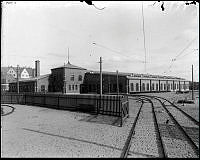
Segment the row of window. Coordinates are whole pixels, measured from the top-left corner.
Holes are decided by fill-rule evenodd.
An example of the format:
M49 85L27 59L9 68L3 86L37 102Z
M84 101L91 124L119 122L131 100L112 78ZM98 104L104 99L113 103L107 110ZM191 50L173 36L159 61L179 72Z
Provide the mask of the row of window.
M70 77L70 80L73 81L74 81L75 77L75 75L73 73ZM82 81L82 75L79 75L78 77L78 81Z
M69 85L69 91L74 90L78 90L78 85Z
M165 91L167 88L168 90L173 89L173 84L171 84L171 88L169 83L168 85L164 84L164 86L161 82L160 86L160 90L163 90L163 86ZM136 87L134 90L134 84L132 83L130 83L130 90L132 91L136 90L134 91L139 91L139 83L136 83ZM146 90L145 87L145 83L142 83L141 90L143 91L147 90L148 91L150 90L150 86L148 82L146 85ZM156 85L153 83L152 82L151 90L155 90L158 91L159 89L159 85L157 82ZM174 84L174 89L179 89L179 84L174 83L176 84ZM184 89L189 88L185 85L183 85ZM182 86L181 84L180 88Z

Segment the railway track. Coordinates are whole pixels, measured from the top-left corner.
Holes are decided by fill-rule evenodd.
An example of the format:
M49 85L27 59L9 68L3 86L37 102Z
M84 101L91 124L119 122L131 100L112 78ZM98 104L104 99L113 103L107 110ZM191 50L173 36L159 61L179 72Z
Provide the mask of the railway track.
M135 146L134 141L137 130L136 124L139 124L139 118L141 115L141 111L143 106L145 102L150 104L152 112L148 112L152 115L155 131L147 134L156 134L155 142L156 141L156 145L152 146L158 150L157 158L183 158L190 157L197 158L199 157L198 134L192 135L191 129L191 124L196 130L199 130L199 122L166 99L156 96L137 95L138 101L142 102L141 106L138 112L124 147L120 158L129 158L131 154L131 146ZM185 124L187 124L190 128L185 127ZM137 147L134 148L137 150Z

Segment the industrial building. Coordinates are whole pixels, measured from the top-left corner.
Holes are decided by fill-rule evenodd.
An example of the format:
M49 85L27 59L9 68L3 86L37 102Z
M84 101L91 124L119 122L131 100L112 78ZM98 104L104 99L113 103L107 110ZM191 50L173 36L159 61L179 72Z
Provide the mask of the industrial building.
M72 93L100 93L100 71L94 71L88 70L84 68L73 65L68 61L68 63L62 66L51 69L51 74L44 75L40 76L40 62L35 60L35 76L30 78L25 78L27 79L21 78L19 80L19 92L42 92L65 93L63 94ZM102 71L102 93L105 94L128 93L133 94L131 93L146 92L161 92L176 91L189 90L189 81L181 78L169 76L152 75L148 74L125 73L119 72L118 74L115 72L110 72ZM15 82L10 83L9 88L10 86L9 92L17 92L17 82L15 78Z
M81 93L100 93L100 72L98 71L90 71L85 73L85 77L82 85L81 86ZM103 94L108 93L117 93L117 77L116 72L102 72L102 92ZM119 92L122 93L127 93L128 83L127 75L128 77L129 73L128 73L119 73L118 76L118 82Z
M40 75L40 61L36 60L38 61L35 61L35 65L34 76L29 78L19 78L19 92L48 92L49 78L49 74L44 75ZM9 83L9 91L12 92L16 92L18 91L17 84L17 79L15 79L15 80Z
M67 93L80 93L80 86L83 82L84 76L87 69L70 64L69 60L68 63L63 65L63 66L51 69L51 74L49 78L49 92Z
M25 79L19 79L19 92L33 92L31 93L36 92L48 92L48 85L49 74L45 75L40 76L27 79L23 80ZM12 92L17 92L17 83L16 81L9 84L9 91Z
M172 91L185 90L189 90L189 81L186 80L181 78L174 77L168 76L164 76L145 74L123 73L118 72L118 82L117 81L117 73L115 72L102 72L102 92L105 94L116 94L117 92L117 82L118 84L119 92L120 93L127 93L148 92L163 92ZM100 92L99 87L100 89L100 73L98 72L91 71L86 73L85 74L85 78L83 82L82 87L81 93L98 93Z

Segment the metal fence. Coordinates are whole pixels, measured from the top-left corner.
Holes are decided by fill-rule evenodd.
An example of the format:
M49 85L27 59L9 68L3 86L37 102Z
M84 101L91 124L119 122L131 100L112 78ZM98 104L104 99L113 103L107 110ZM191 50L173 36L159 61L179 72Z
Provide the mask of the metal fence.
M129 113L128 97L123 95L104 95L102 96L94 94L84 94L70 95L58 94L54 94L44 93L46 94L38 93L19 93L21 94L13 93L1 93L1 103L4 104L19 104L32 105L50 108L68 110L78 111L83 112L87 112L95 114L101 114L105 115L116 116L121 118L120 126L122 126L125 119L128 117Z

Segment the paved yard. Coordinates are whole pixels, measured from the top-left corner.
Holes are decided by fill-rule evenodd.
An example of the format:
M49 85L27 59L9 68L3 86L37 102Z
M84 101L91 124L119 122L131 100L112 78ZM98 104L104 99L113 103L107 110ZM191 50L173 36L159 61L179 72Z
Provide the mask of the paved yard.
M119 157L129 131L134 120L134 116L131 116L127 121L123 127L118 127L118 120L116 117L100 116L92 115L85 113L71 112L45 108L35 106L19 105L11 105L15 107L14 112L6 116L1 116L1 156L4 157Z
M99 116L82 113L51 109L41 107L24 105L11 105L16 108L13 113L5 116L1 116L1 157L120 157L121 152L126 140L139 108L140 104L135 102L132 98L130 101L130 115L123 127L118 127L119 122L116 117L112 117L99 115ZM199 112L199 107L196 105L184 106L185 110L189 110L192 116ZM177 95L174 93L163 93L161 94L157 93L156 95L171 99L182 95ZM140 153L135 153L135 157L140 157ZM5 108L5 112L11 109ZM197 103L199 103L197 99Z

